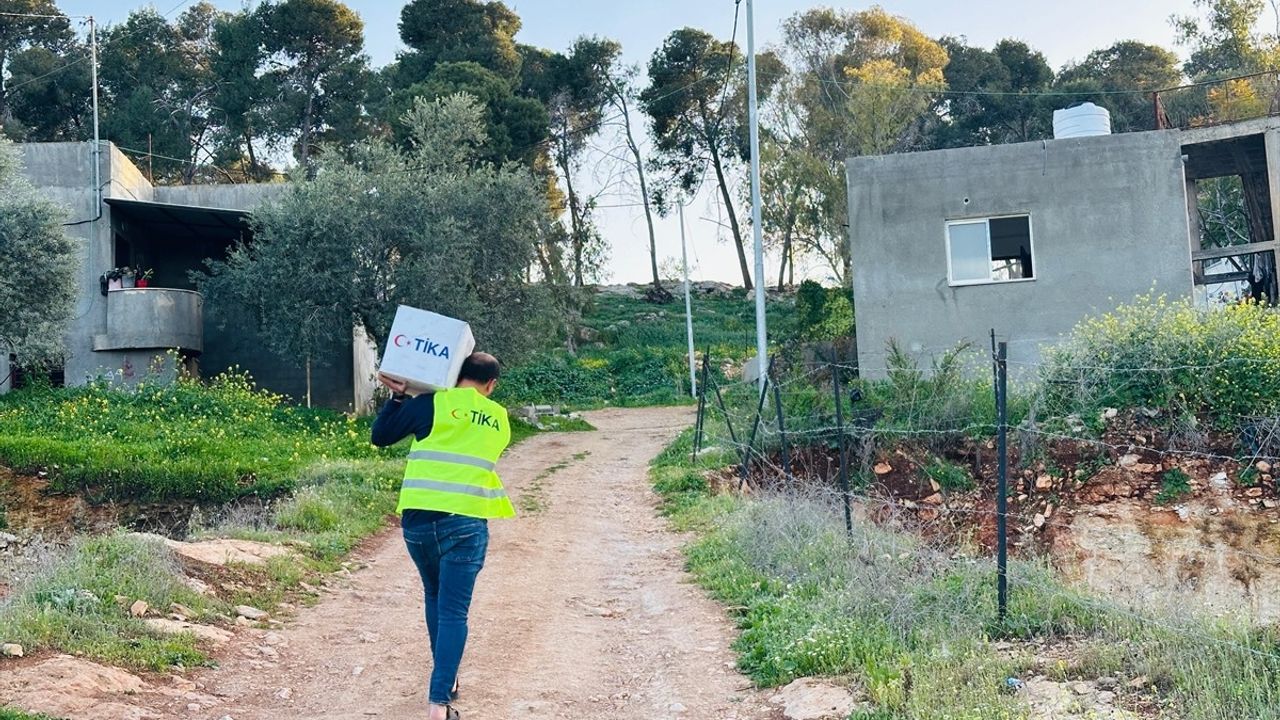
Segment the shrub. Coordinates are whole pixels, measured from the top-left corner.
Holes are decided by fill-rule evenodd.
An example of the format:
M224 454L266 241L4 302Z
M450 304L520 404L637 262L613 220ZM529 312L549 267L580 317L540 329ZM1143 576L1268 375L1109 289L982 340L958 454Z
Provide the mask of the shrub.
M1198 309L1189 301L1173 301L1147 294L1112 312L1082 321L1064 344L1047 352L1042 377L1051 412L1061 415L1074 413L1089 418L1105 407L1128 408L1145 407L1171 411L1174 416L1206 415L1222 424L1241 417L1258 417L1280 413L1280 312L1251 302L1212 309Z
M337 510L322 496L313 489L308 488L301 491L279 508L276 514L276 522L279 527L313 533L319 533L331 531L338 527L341 521Z
M1175 468L1163 473L1161 488L1154 501L1160 505L1167 505L1178 501L1190 495L1192 491L1190 484L1190 477L1181 469Z
M853 297L846 288L825 288L811 280L805 280L798 289L796 299L794 330L799 340L822 341L834 340L852 336L854 329Z
M976 360L976 355L968 344L961 344L933 359L930 371L921 370L919 363L892 340L888 344L886 364L887 376L884 380L866 381L860 384L867 401L882 414L876 429L890 434L917 435L927 440L931 446L939 447L960 436L983 434L992 430L995 423L995 405L989 376L970 370L965 364Z

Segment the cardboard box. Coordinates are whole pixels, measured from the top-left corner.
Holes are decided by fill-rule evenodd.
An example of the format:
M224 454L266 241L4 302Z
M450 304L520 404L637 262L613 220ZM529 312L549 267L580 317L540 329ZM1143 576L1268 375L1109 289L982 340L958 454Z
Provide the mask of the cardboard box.
M408 383L408 392L414 395L453 387L456 383L463 361L474 351L475 341L468 323L431 312L403 305L398 308L381 362L379 371L393 378Z

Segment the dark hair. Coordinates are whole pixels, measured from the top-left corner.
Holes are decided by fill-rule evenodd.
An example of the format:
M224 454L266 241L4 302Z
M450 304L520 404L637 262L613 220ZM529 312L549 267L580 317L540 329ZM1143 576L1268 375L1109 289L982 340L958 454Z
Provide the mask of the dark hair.
M498 362L490 353L476 352L466 358L463 363L458 377L459 381L469 380L481 384L486 384L491 381L496 380L500 377L500 367Z

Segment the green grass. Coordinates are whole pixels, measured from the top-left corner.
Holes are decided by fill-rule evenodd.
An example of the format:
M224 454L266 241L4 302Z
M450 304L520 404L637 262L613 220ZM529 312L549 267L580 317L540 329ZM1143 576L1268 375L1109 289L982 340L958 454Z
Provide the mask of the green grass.
M56 559L20 586L0 609L0 639L21 644L28 652L48 648L130 668L153 670L204 665L209 661L190 636L157 636L148 631L142 622L129 616L127 604L118 603L115 598L122 595L129 603L141 599L163 612L173 603L183 604L202 616L226 610L222 603L196 593L182 582L180 570L170 551L158 542L125 535L113 535L78 539L66 554Z
M30 714L14 708L0 707L0 720L57 720L53 717L41 714Z
M1045 563L1015 559L1010 568L1011 600L1007 622L997 623L994 568L990 558L958 554L954 547L865 521L855 521L852 539L846 537L842 513L828 494L817 492L743 497L709 494L703 471L726 457L690 460L691 433L687 432L653 463L652 479L675 526L698 534L687 550L688 566L700 584L733 611L742 632L735 644L741 669L760 685L779 685L801 676L833 676L851 679L864 688L875 709L856 718L883 720L1026 718L1027 710L1002 690L1003 679L1033 671L1038 643L1067 643L1082 649L1050 675L1064 682L1108 676L1148 678L1174 717L1190 720L1275 717L1280 691L1280 631L1270 628L1255 630L1190 613L1185 609L1136 612L1065 586ZM1030 641L1020 656L1010 657L995 650L996 640Z
M561 404L577 408L668 405L690 403L687 343L683 301L658 306L636 299L598 294L585 312L581 325L596 339L581 344L576 355L570 355L561 348L549 347L520 365L507 370L495 398L510 405L531 404ZM755 354L755 306L744 292L741 298L695 297L693 307L695 344L699 353L710 351L720 377L719 363L737 363ZM768 309L771 332L775 338L784 336L791 324L794 302L788 299L771 300Z
M85 493L92 499L189 500L214 504L252 495L271 496L289 492L300 470L314 463L328 460L391 457L397 452L374 449L368 442L369 421L322 410L309 410L286 405L281 397L256 389L246 376L230 375L217 378L207 386L187 379L169 385L144 385L134 390L114 389L102 383L77 388L25 390L0 397L0 463L21 472L47 472L54 490Z

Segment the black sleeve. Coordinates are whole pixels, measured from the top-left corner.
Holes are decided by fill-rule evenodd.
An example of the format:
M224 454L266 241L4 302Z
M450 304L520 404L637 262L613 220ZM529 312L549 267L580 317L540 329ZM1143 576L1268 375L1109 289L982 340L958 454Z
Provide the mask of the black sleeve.
M401 400L391 399L385 404L373 423L371 431L371 443L376 446L383 447L391 446L412 435L419 440L424 439L431 432L434 416L434 395L425 393L415 397Z

